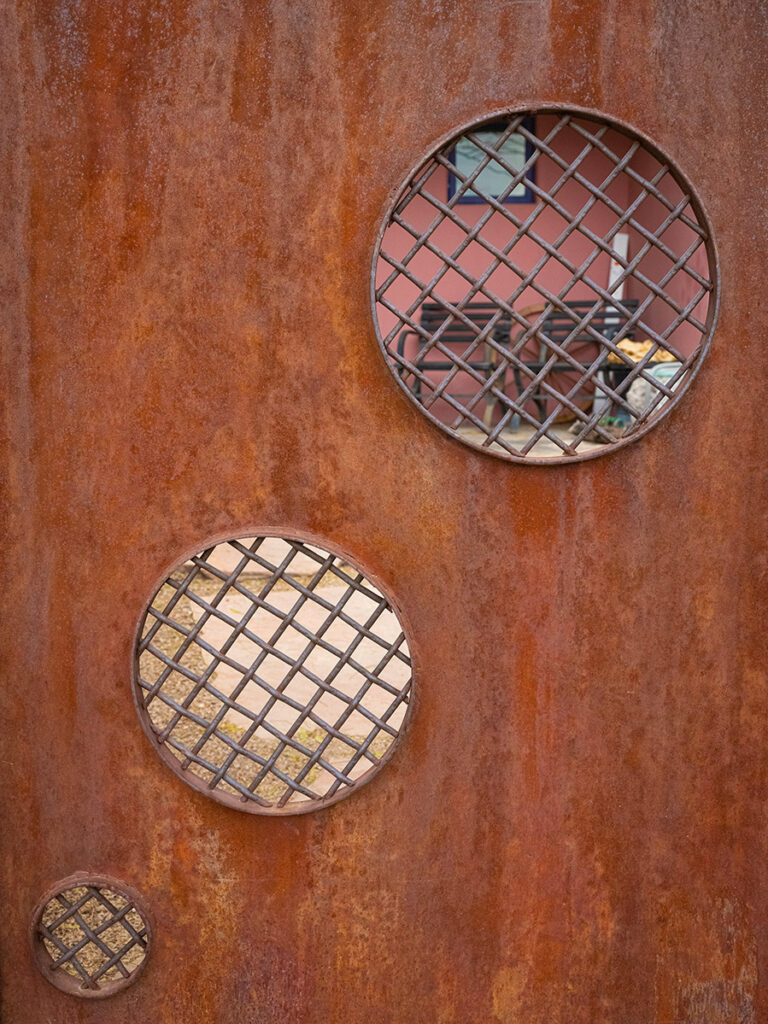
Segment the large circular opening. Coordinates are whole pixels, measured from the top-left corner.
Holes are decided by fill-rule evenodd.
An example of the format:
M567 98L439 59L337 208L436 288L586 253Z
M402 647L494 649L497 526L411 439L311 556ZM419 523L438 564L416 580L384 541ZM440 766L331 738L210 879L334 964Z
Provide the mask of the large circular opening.
M594 456L641 436L682 397L708 345L716 312L716 258L707 220L692 189L669 159L638 133L610 119L564 109L539 109L496 115L468 126L431 152L402 186L386 218L375 254L373 306L377 333L389 367L412 401L439 427L470 445L514 461L567 461Z

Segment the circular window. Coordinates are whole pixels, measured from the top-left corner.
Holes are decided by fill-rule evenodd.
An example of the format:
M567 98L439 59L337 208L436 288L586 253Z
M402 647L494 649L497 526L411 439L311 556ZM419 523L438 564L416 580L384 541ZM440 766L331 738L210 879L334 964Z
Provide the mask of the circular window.
M58 988L81 997L98 998L112 995L134 981L145 961L149 947L150 933L147 914L141 907L138 895L121 883L108 878L77 874L61 882L45 895L34 912L31 932L35 959L45 977Z
M383 225L374 260L374 320L388 366L411 399L442 429L472 446L518 462L567 461L594 456L639 437L678 401L697 369L711 336L717 308L716 258L708 222L690 185L656 146L617 122L575 111L544 109L501 114L472 124L438 146L404 183Z
M237 808L258 813L294 813L312 810L341 798L371 778L389 756L406 723L411 695L411 664L405 635L390 602L364 574L340 557L313 544L272 536L219 543L179 565L155 593L140 626L135 659L135 693L143 725L162 756L184 780L208 795Z

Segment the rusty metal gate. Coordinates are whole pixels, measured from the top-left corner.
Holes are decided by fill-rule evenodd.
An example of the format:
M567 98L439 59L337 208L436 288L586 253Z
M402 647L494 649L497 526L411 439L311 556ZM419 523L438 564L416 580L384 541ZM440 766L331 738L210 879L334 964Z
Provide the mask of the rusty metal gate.
M766 481L766 7L756 3L377 0L269 3L31 1L0 10L2 243L0 251L7 454L3 622L2 1024L165 1022L353 1024L757 1024L768 1019Z

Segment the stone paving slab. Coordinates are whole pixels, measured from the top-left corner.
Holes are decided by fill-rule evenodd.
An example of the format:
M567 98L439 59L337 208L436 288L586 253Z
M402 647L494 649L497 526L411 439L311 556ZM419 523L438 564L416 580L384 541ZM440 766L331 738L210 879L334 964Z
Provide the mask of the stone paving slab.
M219 544L209 558L210 564L228 573L234 569L243 556L228 544ZM267 537L257 549L260 556L276 565L282 562L288 550L286 543L280 538ZM318 562L304 552L296 552L290 564L290 572L294 575L312 575L318 570ZM256 563L250 563L244 571L251 575L269 575L268 571L260 568ZM244 546L249 546L254 538L242 539ZM326 557L326 552L314 547L322 559Z
M339 666L339 655L316 646L304 663L308 671L324 680ZM356 630L337 617L323 634L325 640L340 652L344 652L356 636ZM373 673L386 651L383 646L366 637L355 649L354 660ZM319 687L312 679L299 672L286 688L284 694L303 705L316 696ZM272 687L278 687L285 679L291 666L269 653L259 668L258 675ZM270 639L281 624L281 618L260 608L249 621L249 630L260 638ZM307 639L293 626L288 626L278 641L280 651L292 659L298 659L308 647ZM354 696L363 684L366 677L349 665L340 669L331 684L347 696ZM306 601L295 618L302 627L314 632L321 628L329 613L314 602ZM249 667L261 653L259 645L245 637L239 637L229 650L229 655L245 668ZM231 625L211 618L201 632L202 638L220 650L231 635ZM376 606L364 595L355 592L344 607L346 614L356 621L366 622ZM401 632L393 611L384 610L372 628L386 642L393 642ZM270 695L255 682L249 682L237 700L250 710L259 711ZM283 732L295 722L297 712L285 702L278 700L268 716L269 721ZM235 667L223 665L215 670L214 685L224 693L230 693L242 677L242 672ZM373 684L366 695L365 706L379 716L389 707L394 697L381 687ZM345 708L345 702L324 692L315 706L317 714L332 723ZM390 685L401 688L410 677L410 669L398 659L392 659L381 674ZM219 607L225 614L239 620L251 605L247 598L236 594L226 595ZM300 596L294 589L271 591L267 600L279 612L289 612ZM355 735L365 735L370 728L368 720L357 711L347 721L347 731ZM317 588L317 593L334 606L345 593L346 587L330 585ZM232 723L246 725L247 719L230 711Z
M564 457L565 453L557 444L547 437L541 437L531 449L526 456L540 459ZM505 431L501 434L505 442L519 449L533 436L534 431L532 427L522 427L516 431ZM480 446L485 439L487 434L475 428L462 428L456 432L462 437ZM579 445L578 454L583 454L597 449L606 450L606 445L583 440ZM568 444L574 442L574 436L570 434L567 427L550 428L550 432L555 434ZM501 445L493 443L486 446L488 450L504 454L508 454Z

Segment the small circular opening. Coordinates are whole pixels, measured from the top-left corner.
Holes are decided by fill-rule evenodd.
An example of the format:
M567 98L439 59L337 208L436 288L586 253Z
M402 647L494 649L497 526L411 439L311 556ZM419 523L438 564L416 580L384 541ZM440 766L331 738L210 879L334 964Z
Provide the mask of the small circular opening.
M62 881L42 899L33 916L32 937L35 958L44 976L57 987L73 995L90 998L112 995L134 981L147 956L150 938L148 919L137 894L121 883L111 879L79 874Z

